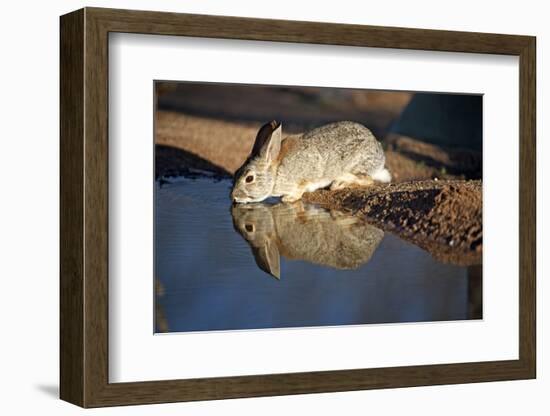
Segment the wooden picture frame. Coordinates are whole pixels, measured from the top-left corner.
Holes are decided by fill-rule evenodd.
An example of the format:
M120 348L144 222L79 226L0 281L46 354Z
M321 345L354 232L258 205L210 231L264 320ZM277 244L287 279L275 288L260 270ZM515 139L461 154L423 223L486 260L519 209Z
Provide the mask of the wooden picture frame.
M61 107L61 159L60 334L60 395L62 399L83 407L92 407L341 391L536 378L535 293L536 203L535 184L535 50L535 37L336 24L92 8L85 8L63 16L60 21ZM115 32L338 45L511 55L519 56L520 74L520 148L520 194L519 339L519 360L514 360L281 374L123 383L109 383L108 374L108 45L109 32Z

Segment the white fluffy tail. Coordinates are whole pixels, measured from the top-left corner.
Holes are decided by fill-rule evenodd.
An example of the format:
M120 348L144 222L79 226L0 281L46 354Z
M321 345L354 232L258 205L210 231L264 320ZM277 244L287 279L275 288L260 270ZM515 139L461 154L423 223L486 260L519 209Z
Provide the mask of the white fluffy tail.
M372 174L371 177L376 181L387 183L391 182L391 175L389 171L385 168L382 168Z

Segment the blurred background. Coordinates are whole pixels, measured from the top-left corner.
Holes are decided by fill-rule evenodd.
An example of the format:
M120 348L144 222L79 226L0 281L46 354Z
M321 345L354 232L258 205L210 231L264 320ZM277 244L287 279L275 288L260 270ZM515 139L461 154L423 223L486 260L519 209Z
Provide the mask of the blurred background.
M283 123L283 133L299 133L333 121L349 120L358 122L368 127L383 144L386 150L387 164L395 181L430 179L479 179L482 175L482 95L427 93L291 86L266 86L231 84L172 82L156 81L155 86L156 97L155 130L157 176L171 176L181 174L190 169L208 170L219 175L231 175L247 157L258 129L265 122L275 119Z

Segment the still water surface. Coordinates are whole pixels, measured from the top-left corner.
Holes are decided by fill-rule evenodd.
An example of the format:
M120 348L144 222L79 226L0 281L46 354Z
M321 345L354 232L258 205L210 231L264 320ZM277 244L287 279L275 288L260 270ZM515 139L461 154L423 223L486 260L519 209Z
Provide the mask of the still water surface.
M476 319L481 319L481 279L480 266L464 267L437 262L425 251L354 217L300 203L290 205L281 203L230 205L229 195L231 181L198 177L173 179L167 184L155 183L155 263L156 283L155 312L156 332L176 332L366 324Z

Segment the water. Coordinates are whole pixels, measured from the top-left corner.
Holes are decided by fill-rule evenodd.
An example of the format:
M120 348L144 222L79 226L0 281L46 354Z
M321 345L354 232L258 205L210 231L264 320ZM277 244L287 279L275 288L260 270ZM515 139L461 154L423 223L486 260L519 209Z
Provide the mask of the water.
M439 263L423 250L390 234L386 234L357 218L300 203L291 205L274 202L267 204L245 204L232 207L229 200L230 180L215 181L209 178L180 178L162 186L156 183L155 210L155 251L156 285L155 314L156 332L175 332L346 325L477 319L481 318L481 266L467 267Z

